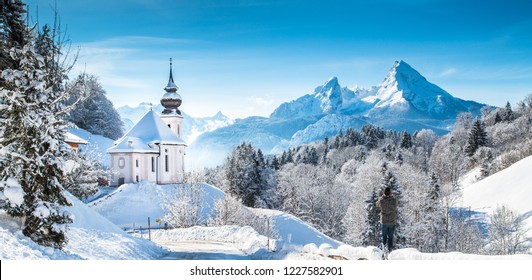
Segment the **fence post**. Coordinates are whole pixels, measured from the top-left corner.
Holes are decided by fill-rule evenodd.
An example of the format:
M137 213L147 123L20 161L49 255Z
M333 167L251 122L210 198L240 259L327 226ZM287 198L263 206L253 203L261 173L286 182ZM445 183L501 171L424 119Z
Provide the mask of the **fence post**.
M148 235L150 241L151 239L151 230L150 221L150 217L148 217Z
M266 216L267 222L267 248L269 252L270 250L270 220L268 216Z

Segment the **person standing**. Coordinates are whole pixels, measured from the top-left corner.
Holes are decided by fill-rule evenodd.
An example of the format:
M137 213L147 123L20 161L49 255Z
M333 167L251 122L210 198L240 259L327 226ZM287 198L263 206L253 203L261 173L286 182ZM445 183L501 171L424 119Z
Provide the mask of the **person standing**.
M391 189L387 187L382 195L377 202L377 207L380 208L382 238L383 250L386 245L389 252L393 250L393 240L397 217L397 201L396 197L392 194Z

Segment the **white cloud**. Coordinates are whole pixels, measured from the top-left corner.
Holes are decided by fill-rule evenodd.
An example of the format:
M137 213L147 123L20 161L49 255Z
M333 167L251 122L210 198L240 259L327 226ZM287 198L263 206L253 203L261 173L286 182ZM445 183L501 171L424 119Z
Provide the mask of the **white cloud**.
M451 76L457 73L459 71L455 68L449 68L447 69L446 69L439 74L440 77L446 77Z
M265 97L260 97L252 96L247 99L253 102L257 105L262 106L270 106L275 103L275 99L271 98L267 96Z

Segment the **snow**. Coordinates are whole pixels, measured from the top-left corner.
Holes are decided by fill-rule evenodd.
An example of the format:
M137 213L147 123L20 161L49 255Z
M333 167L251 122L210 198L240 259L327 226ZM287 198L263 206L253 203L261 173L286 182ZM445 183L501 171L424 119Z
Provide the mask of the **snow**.
M466 254L458 252L440 253L432 254L434 253L422 253L415 249L410 248L391 251L388 257L391 260L532 260L532 255L482 255Z
M381 250L375 247L353 247L326 236L296 217L280 211L261 209L252 209L256 215L270 217L274 239L258 234L253 228L230 225L214 227L196 226L188 228L164 230L160 229L152 229L150 233L151 241L147 240L148 231L129 233L121 228L135 226L147 227L147 217L152 217L152 225L155 225L155 218L163 216L162 202L166 196L172 195L176 189L188 185L156 185L145 181L138 184L126 184L87 205L66 192L67 196L73 205L64 209L73 214L74 220L67 232L68 243L63 251L37 245L28 238L22 235L20 219L9 217L1 210L0 215L0 259L5 260L30 259L77 260L87 259L94 260L194 259L221 259L240 260L265 259L306 260L357 259L377 260L381 259ZM483 180L464 187L464 206L471 205L475 210L488 212L495 206L502 203L512 206L522 214L530 213L532 206L530 189L526 183L532 180L529 170L532 165L532 156L520 161L506 169ZM411 248L397 249L389 254L389 260L532 260L532 255L492 256L465 254L456 252L431 254L423 253ZM215 200L223 197L224 193L216 187L201 183L204 197L204 216L212 215L212 209ZM466 183L473 176L473 172L461 180Z
M163 207L166 198L176 194L179 187L186 187L186 185L178 185L174 184L166 185L157 185L150 182L144 181L137 184L126 184L121 186L109 195L90 203L89 206L115 224L123 228L142 227L147 228L149 216L152 227L156 227L155 219L159 218L163 218L165 214ZM211 214L214 208L215 200L222 199L224 195L222 191L214 187L207 184L195 185L200 188L203 194L203 212L205 217Z
M88 142L84 139L76 135L69 131L67 131L65 139L66 142L82 144L88 144Z
M83 259L100 260L124 260L147 259L155 259L169 252L166 249L148 240L131 236L68 193L65 193L74 206L64 207L75 216L74 223L70 225L66 234L68 242L63 251L38 245L22 234L20 220L7 216L4 211L0 211L0 239L2 243L0 250L0 260L10 260L28 259L35 260L47 259L58 260L79 260Z
M531 185L532 179L532 155L515 163L509 167L480 181L468 185L467 182L472 182L471 178L475 175L475 171L466 176L467 180L462 180L463 184L463 190L462 207L467 208L471 207L473 211L484 213L489 215L499 206L505 205L517 212L525 217L525 223L532 229L532 191ZM528 234L532 234L532 230Z
M3 194L7 199L9 199L10 203L16 206L22 204L23 202L24 192L22 188L18 182L13 178L8 178L5 183L7 187L4 189Z

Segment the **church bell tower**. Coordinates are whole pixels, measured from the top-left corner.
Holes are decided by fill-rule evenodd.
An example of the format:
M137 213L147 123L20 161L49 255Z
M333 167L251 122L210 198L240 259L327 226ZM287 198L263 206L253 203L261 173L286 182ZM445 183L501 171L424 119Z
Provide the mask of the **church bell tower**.
M182 138L182 121L183 117L180 112L179 107L182 103L182 98L177 92L179 88L175 84L173 77L172 68L172 60L170 57L170 67L169 80L167 86L163 89L167 92L161 97L161 104L164 108L164 109L160 117L176 135L180 138Z

